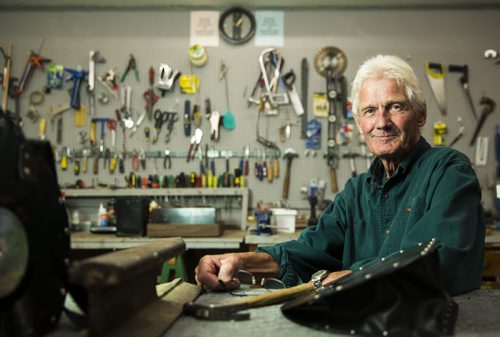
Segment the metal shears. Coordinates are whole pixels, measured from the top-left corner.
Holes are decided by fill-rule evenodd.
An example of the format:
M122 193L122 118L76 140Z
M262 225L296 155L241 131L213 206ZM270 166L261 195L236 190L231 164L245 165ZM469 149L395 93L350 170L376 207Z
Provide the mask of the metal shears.
M170 138L171 131L172 131L175 123L179 118L177 112L173 112L163 111L156 109L154 113L154 121L155 121L154 125L156 133L152 141L154 145L157 141L163 125L168 122L167 127L166 142L169 142Z

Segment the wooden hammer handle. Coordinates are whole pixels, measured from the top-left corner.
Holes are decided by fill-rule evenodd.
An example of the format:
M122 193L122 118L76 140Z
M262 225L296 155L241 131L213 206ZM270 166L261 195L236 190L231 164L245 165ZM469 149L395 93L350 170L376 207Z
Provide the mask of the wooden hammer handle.
M291 168L291 159L288 159L288 161L286 169L284 181L282 194L282 198L286 200L288 199L289 192L290 178L291 172L290 174Z
M331 184L331 190L333 193L337 193L338 191L338 185L337 180L336 169L334 168L330 168Z
M257 307L275 304L283 302L294 298L307 292L315 289L315 288L311 281L300 285L288 288L278 290L270 291L270 292L242 299L231 303L232 304L246 304L252 307Z

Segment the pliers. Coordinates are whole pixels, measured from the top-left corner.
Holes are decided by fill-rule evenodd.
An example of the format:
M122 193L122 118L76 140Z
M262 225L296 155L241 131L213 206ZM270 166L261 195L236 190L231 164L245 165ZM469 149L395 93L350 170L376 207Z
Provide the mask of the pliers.
M169 149L165 149L164 152L164 158L163 165L164 169L171 169L171 160L170 151Z
M136 59L135 58L132 53L130 56L128 64L126 69L121 78L121 82L125 82L124 81L129 71L132 70L134 71L136 80L139 81L139 73L137 69Z

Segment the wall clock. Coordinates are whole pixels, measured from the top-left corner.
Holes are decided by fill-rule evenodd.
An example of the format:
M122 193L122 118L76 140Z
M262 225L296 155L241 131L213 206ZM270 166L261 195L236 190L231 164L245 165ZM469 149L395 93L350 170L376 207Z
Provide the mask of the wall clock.
M232 7L224 11L219 18L219 31L221 36L226 42L237 45L248 42L255 34L256 24L254 15L248 10L242 7L235 6L237 7Z

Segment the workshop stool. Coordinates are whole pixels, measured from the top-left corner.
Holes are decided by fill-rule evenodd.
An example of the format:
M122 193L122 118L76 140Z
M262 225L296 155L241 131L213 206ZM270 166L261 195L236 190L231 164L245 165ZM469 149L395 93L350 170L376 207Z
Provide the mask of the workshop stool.
M180 256L174 257L163 263L161 274L158 278L158 283L163 283L171 281L173 279L179 278L186 282L186 274L185 267L183 261L182 256L178 255ZM169 277L173 271L173 278Z

